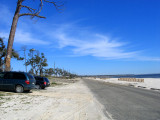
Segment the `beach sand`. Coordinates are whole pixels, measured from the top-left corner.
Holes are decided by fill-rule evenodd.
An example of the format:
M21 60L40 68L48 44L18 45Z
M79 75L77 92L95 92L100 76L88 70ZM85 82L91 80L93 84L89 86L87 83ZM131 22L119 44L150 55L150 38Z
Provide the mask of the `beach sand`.
M145 80L143 81L145 82L135 82L123 81L119 81L118 78L108 78L104 79L96 78L97 79L93 79L96 80L106 82L118 84L131 86L143 88L148 89L156 90L160 90L160 78L140 78ZM94 78L89 78L92 79Z
M73 84L73 80L71 81L65 82L65 85L57 85L59 86L50 87L44 90L35 90L30 93L23 93L19 94L11 92L0 92L2 93L0 94L5 93L5 96L0 96L0 120L108 120L105 116L102 111L101 105L95 98L85 84L80 80L74 83ZM59 82L63 83L63 82L59 80Z

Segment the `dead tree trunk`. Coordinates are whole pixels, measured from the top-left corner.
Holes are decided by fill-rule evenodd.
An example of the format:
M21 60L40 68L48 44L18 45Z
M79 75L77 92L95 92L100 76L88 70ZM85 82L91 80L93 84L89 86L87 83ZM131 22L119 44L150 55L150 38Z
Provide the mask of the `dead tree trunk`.
M26 0L18 0L16 9L13 19L11 28L9 37L8 41L7 52L5 60L5 71L10 71L10 63L12 55L12 48L14 40L14 38L15 34L18 21L19 17L24 16L31 16L31 18L37 17L40 18L45 18L44 16L40 16L39 13L41 12L43 5L44 2L53 4L55 6L57 10L62 10L60 9L63 5L63 3L61 2L56 2L48 0L39 0L40 2L39 8L38 9L34 9L28 6L22 5L22 2ZM20 14L21 7L22 8L24 8L28 10L28 13L22 13Z
M13 19L11 28L9 36L7 50L7 54L5 60L5 71L10 71L10 64L12 53L12 48L14 40L14 38L17 26L19 15L21 7L21 5L23 1L24 0L18 0L16 9Z

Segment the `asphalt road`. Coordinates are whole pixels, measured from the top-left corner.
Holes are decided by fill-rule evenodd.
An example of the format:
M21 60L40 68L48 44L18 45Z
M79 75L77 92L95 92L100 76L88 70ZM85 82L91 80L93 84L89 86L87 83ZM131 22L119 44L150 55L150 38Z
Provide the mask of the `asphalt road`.
M99 102L104 105L104 113L105 113L107 117L109 117L107 113L110 113L112 117L112 119L117 120L160 120L160 93L155 91L147 90L125 86L112 84L97 81L91 80L87 80L85 79L83 80L90 89L92 91Z

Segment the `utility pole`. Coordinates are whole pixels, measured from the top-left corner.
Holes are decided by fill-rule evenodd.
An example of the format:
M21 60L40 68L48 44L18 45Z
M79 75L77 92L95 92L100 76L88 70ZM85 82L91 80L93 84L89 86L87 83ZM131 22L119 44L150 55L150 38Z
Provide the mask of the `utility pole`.
M26 61L26 49L24 49L24 53L25 61L26 72L27 72L27 68Z
M54 72L55 70L55 61L54 63Z
M26 49L27 51L26 46L24 46L21 48L24 52L25 64L24 63L26 71L27 73L27 69L26 60Z
M54 63L54 74L55 72L55 61Z

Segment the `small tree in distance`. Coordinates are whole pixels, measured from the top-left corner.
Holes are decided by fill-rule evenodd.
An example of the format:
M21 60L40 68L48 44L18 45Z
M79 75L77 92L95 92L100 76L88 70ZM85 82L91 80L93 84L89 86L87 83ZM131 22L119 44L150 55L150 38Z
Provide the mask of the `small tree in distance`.
M17 4L14 16L13 18L11 27L9 36L7 50L7 54L5 60L5 69L6 71L10 71L10 64L12 53L12 48L14 40L14 38L16 30L19 17L26 16L31 16L31 18L37 17L40 18L44 18L46 17L42 16L39 15L41 11L43 8L43 4L46 3L50 3L54 5L56 9L61 10L61 9L63 5L63 3L59 1L60 2L55 2L55 0L39 0L39 7L36 9L29 6L23 5L22 3L26 0L17 0ZM21 11L21 9L27 9L28 12L26 13L20 13ZM35 0L33 0L34 3Z
M41 77L45 71L44 67L48 66L47 62L47 58L46 60L44 53L40 53L37 51L36 50L37 54L34 54L34 56L31 50L29 54L28 53L29 57L25 64L25 65L29 66L27 65L31 65L31 70L30 68L29 73L33 73L31 74L38 75L38 73Z
M42 76L42 75L44 71L44 67L48 66L47 61L47 60L44 55L44 53L39 54L41 55L37 54L35 57L36 66L39 71L40 76Z

